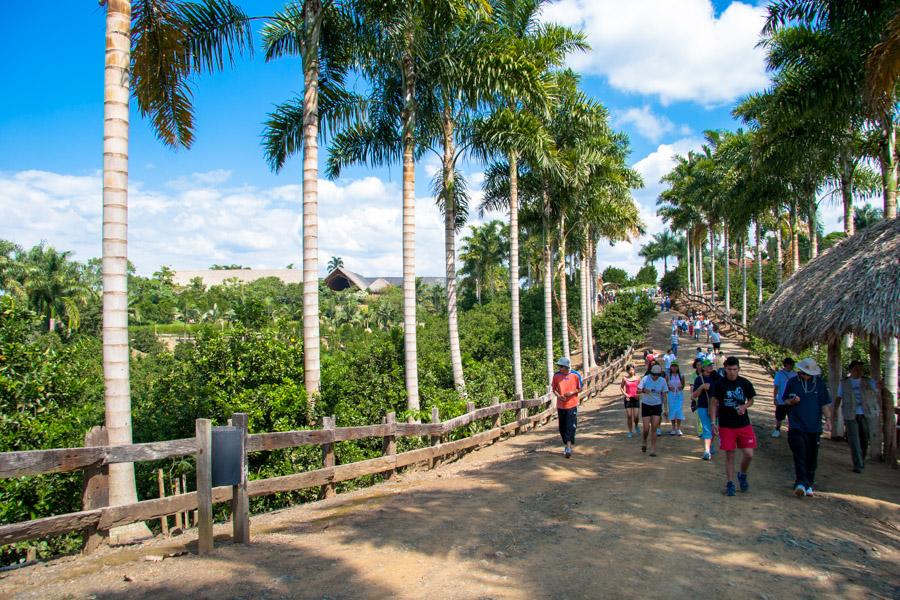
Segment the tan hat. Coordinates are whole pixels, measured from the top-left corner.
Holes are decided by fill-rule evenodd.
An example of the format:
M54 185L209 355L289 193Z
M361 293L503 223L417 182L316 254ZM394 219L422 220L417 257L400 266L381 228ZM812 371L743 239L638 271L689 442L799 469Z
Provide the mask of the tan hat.
M822 373L821 369L817 364L813 358L807 357L799 362L796 366L797 370L811 376L818 376Z
M651 369L651 374L662 374L662 368L659 364L654 364Z

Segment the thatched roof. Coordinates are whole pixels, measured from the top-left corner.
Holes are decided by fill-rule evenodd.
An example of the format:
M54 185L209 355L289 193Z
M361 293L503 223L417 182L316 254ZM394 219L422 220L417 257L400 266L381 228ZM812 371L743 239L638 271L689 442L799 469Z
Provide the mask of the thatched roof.
M883 340L900 335L900 219L888 219L865 229L827 250L786 281L762 307L751 327L752 332L771 341L797 351L841 337L848 333L870 336Z

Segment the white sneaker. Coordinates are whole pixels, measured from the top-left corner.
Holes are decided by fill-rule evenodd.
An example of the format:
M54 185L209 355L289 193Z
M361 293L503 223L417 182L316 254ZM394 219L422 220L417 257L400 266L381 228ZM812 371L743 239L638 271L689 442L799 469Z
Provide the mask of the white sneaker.
M777 438L781 437L781 433L780 430L776 429L772 431L771 436L773 438Z
M633 437L633 433L632 432L628 432L627 434L627 438L630 439L634 438Z
M797 484L794 489L794 493L796 497L801 498L806 494L806 488L801 484Z
M657 428L656 433L657 436L661 436L662 434L662 432L660 428Z
M805 495L808 497L813 497L814 495L814 491L812 486L808 486L805 490Z
M676 436L677 434L677 430L671 430L669 433L670 436Z
M682 436L684 435L682 430L678 429L680 430L676 430L676 435L678 436Z

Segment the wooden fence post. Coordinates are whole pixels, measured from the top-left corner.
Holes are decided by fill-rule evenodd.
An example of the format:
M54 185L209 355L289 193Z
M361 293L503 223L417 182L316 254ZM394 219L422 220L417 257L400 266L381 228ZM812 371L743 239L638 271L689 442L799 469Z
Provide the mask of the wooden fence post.
M491 428L493 429L501 427L502 421L502 413L498 412L493 418ZM500 403L498 397L493 397L491 404L493 406L498 406Z
M197 419L195 424L197 448L196 455L196 486L198 505L198 551L201 555L211 553L214 545L213 536L212 505L211 439L212 427L210 419Z
M322 444L323 464L324 468L335 467L335 462L334 443ZM333 497L335 492L333 483L329 483L322 486L320 497L326 499ZM323 429L330 430L335 430L335 415L323 417Z
M517 422L522 419L522 408L518 408L514 414L514 416ZM522 425L517 423L517 426L514 431L514 435L518 435L522 433L523 429ZM524 399L522 395L517 393L515 396L515 400L520 403Z
M164 474L163 469L158 469L157 476L159 495L160 499L166 497ZM168 515L163 515L160 520L162 534L167 537L169 536Z
M431 424L440 424L441 422L439 410L436 406L432 408L432 413ZM440 446L441 436L439 435L431 435L431 447ZM442 463L439 456L436 455L432 457L431 468L435 468Z
M175 516L175 527L179 534L183 533L187 528L183 523L182 515L182 511L176 511ZM180 478L176 476L172 485L173 495L180 495Z
M240 482L233 486L232 499L233 543L250 544L250 526L248 484L247 438L249 418L246 413L234 413L231 420L233 426L238 428L242 431L241 442L241 475Z
M91 465L83 470L83 478L82 501L83 511L107 506L109 501L109 484L108 466ZM98 530L96 526L91 526L85 530L84 539L84 554L90 554L106 541L108 537L108 531ZM95 426L85 434L84 443L85 447L100 446L108 446L108 432L104 427Z
M388 435L383 438L383 454L387 456L394 455L396 454L396 435ZM389 412L383 420L384 423L388 425L391 431L395 432L396 418L395 412ZM396 477L396 469L392 469L386 472L384 476L387 481L393 481Z

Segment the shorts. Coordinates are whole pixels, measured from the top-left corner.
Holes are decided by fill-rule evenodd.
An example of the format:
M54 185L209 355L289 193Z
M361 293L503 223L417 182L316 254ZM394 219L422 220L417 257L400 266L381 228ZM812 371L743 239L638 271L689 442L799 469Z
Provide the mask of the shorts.
M724 451L732 451L736 449L751 449L757 447L757 442L754 430L750 424L746 426L735 428L723 427L719 426L720 445L720 449Z
M641 416L645 417L662 416L662 405L648 405L641 403Z
M673 398L669 400L668 407L668 415L670 420L676 420L674 419L684 420L683 405L683 398L681 392L673 393Z
M640 404L639 398L635 397L628 397L624 399L624 406L626 409L631 408L639 408Z
M721 348L721 344L720 342L718 343L713 343L712 345L714 349L718 352Z
M697 415L700 421L702 428L701 439L712 439L713 436L712 431L712 425L707 408L699 407L697 410Z
M780 404L775 404L775 415L776 421L781 422L785 421L788 416L790 408L788 405Z

